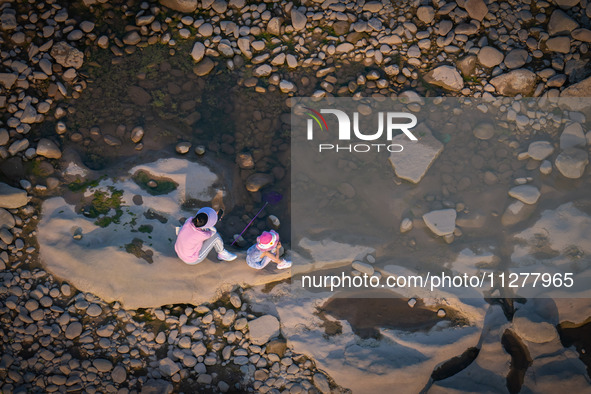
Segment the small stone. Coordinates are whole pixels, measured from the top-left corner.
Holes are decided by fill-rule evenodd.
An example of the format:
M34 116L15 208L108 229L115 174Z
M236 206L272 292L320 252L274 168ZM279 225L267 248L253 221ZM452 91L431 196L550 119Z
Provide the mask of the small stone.
M100 316L102 312L102 308L99 305L95 304L91 304L88 308L86 312L86 314L92 317L96 317Z
M564 36L554 37L547 40L545 44L548 51L552 52L556 52L566 54L570 52L570 46L571 38Z
M490 82L495 88L498 93L505 96L526 95L532 93L537 79L536 74L531 71L524 69L517 69L497 76L490 80Z
M281 80L279 86L280 90L284 93L295 92L296 90L296 85L292 82L285 80Z
M305 29L307 21L307 17L305 15L294 8L293 7L291 13L292 25L295 31L300 31Z
M365 263L360 261L354 261L352 264L352 268L357 270L362 273L366 274L369 276L373 275L374 271L375 271L374 267L370 264Z
M281 34L281 30L282 20L280 17L272 17L267 24L267 32L272 35L278 36Z
M572 122L566 125L560 137L560 148L563 150L570 148L584 148L587 143L586 137L583 129L580 123Z
M189 337L185 336L180 339L178 344L181 349L187 349L191 348L191 340Z
M556 159L555 164L560 173L567 178L574 179L580 178L583 174L586 166L589 162L587 152L583 150L575 148L569 148L560 153Z
M115 367L111 373L111 379L112 379L114 383L120 384L126 381L127 377L127 373L125 368L119 365Z
M589 43L591 43L591 30L584 28L580 28L572 31L571 35L573 39L584 42Z
M563 11L559 9L555 9L551 15L548 24L548 32L551 36L563 34L569 34L575 29L579 27L579 24L572 19Z
M331 392L330 386L327 377L323 374L319 372L313 375L313 382L315 387L323 394L330 394Z
M469 0L464 3L464 7L467 12L471 18L480 21L482 21L488 12L488 8L483 0Z
M405 233L411 231L413 227L413 223L411 219L407 218L404 218L401 223L400 226L400 231L401 233Z
M545 159L551 155L554 151L554 146L550 142L546 141L537 141L530 143L527 154L528 152L528 156L535 160L541 161Z
M156 343L161 344L163 344L166 340L166 336L164 332L159 332L156 337L155 339Z
M204 146L203 145L199 145L195 147L195 153L199 156L200 156L204 155L206 151Z
M195 62L200 62L203 58L205 54L205 49L206 49L203 43L199 42L195 42L195 43L192 49L191 54L192 57Z
M198 29L198 33L203 37L210 37L213 33L214 29L211 23L203 23Z
M80 23L80 27L83 32L88 33L89 33L94 29L95 25L93 22L88 21L84 21Z
M142 139L144 135L144 131L143 127L139 126L137 126L133 128L131 132L131 138L132 142L137 143L139 143Z
M0 183L0 208L5 208L12 209L19 208L27 204L28 202L27 192L21 189L16 188L4 183Z
M46 157L52 159L57 159L61 158L62 154L60 150L56 144L52 141L45 138L43 138L38 141L36 152L37 155Z
M242 152L237 154L236 158L236 162L241 169L250 169L254 168L255 163L254 162L252 155L248 152Z
M62 294L66 297L72 296L71 295L71 288L67 283L63 283L65 284L62 284L60 290Z
M521 67L526 64L528 56L528 52L523 49L513 49L505 56L504 61L505 65L510 69L516 69Z
M430 230L436 235L440 236L444 236L448 234L453 234L455 227L455 222L457 214L455 209L445 209L441 210L437 210L433 211L427 213L422 216L425 223Z
M279 335L279 322L275 316L269 315L265 315L249 322L248 321L249 332L249 336L250 340L253 344L261 346L268 342L268 340Z
M62 121L60 121L56 123L56 133L60 135L65 133L67 131L66 124Z
M527 204L535 204L538 200L541 194L537 187L530 185L519 185L509 190L508 194L512 197Z
M540 171L543 175L547 175L551 174L552 170L552 165L550 161L546 160L544 160L541 164L539 169Z
M442 308L440 308L437 312L437 317L442 318L446 316L446 311Z
M193 72L198 76L203 76L207 75L212 71L215 66L215 64L212 59L208 58L210 57L205 57L193 68Z
M445 88L452 91L459 91L464 88L464 83L463 79L460 74L455 67L444 65L436 68L425 75L424 80L428 83Z
M414 308L414 305L415 307L417 301L416 300L415 298L410 298L407 303L410 308Z
M504 54L495 48L490 46L485 47L481 48L478 54L478 60L484 67L491 68L496 66L502 63L504 59Z
M103 373L111 371L113 369L113 365L111 361L105 359L99 358L100 359L95 359L93 362L94 367L100 372L104 372Z
M123 39L123 43L127 45L133 45L131 46L138 44L141 40L141 38L137 31L132 31L128 33L127 33Z
M193 344L191 348L191 351L195 357L200 357L206 354L207 352L207 347L202 343L204 342L197 342Z
M272 67L271 66L267 64L263 64L254 69L253 74L254 77L266 77L270 75L272 71Z
M24 151L28 148L30 144L28 139L24 138L23 139L17 140L12 143L9 147L8 150L9 154L13 156L20 152Z
M486 122L487 123L480 123L474 128L473 132L474 136L481 140L487 140L493 137L495 133L494 125L490 123Z
M258 191L262 188L272 183L274 179L272 175L263 173L254 173L247 178L245 186L248 191L253 193Z
M82 324L78 322L71 322L66 329L65 334L66 338L71 340L77 338L82 332Z
M416 12L417 16L423 23L428 24L432 22L434 18L435 14L435 12L433 8L429 6L422 6L418 8Z
M192 145L190 142L181 142L176 145L176 152L180 154L184 154L188 153Z
M238 309L241 307L242 303L241 299L240 298L237 294L233 293L232 293L230 297L230 303L231 303L233 307Z
M78 69L82 66L84 59L84 54L80 51L67 43L62 41L53 45L50 52L51 56L61 65L65 68L74 67L72 68Z
M171 377L175 374L180 370L180 367L171 359L167 357L163 359L162 359L158 362L158 366L159 370L164 376Z

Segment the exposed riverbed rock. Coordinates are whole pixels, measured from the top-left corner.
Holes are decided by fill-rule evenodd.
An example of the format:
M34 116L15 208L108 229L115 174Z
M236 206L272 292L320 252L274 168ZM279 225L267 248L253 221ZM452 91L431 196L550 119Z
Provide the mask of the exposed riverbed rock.
M66 68L72 67L78 70L83 64L84 58L84 54L80 51L67 43L62 41L58 43L54 44L50 52L51 56L61 65Z
M263 173L256 173L251 175L247 178L245 186L248 191L253 192L257 192L262 188L272 183L274 179L272 175Z
M560 153L556 159L555 164L560 173L567 178L576 179L580 178L583 174L586 166L589 162L587 152L581 149L571 148Z
M545 159L551 155L554 151L554 146L550 142L546 141L536 141L529 144L528 150L528 156L535 160L541 161Z
M0 207L9 209L18 208L27 204L28 203L28 199L26 191L16 188L4 183L0 183Z
M561 92L561 97L587 97L591 89L591 76L581 81L568 87Z
M37 144L36 155L43 156L52 159L57 159L61 158L62 154L60 150L56 144L52 141L43 137Z
M426 82L434 85L439 86L452 91L460 91L464 86L464 82L460 74L455 67L446 65L438 67L426 74L424 78Z
M517 69L500 75L491 79L490 83L493 85L499 94L507 96L514 96L519 94L524 95L531 94L535 86L536 78L536 74L526 69Z
M250 340L253 344L261 346L268 342L271 339L279 335L280 329L279 320L278 322L277 318L271 315L265 315L254 320L248 322L249 334Z
M444 209L442 210L437 210L429 212L423 215L423 220L429 229L436 235L440 236L444 236L449 234L453 234L455 227L455 222L457 214L455 209Z
M413 183L419 183L425 175L432 164L443 150L443 145L440 141L433 137L425 125L420 124L413 129L413 134L420 137L418 141L410 141L406 135L402 134L397 135L392 139L392 143L402 145L404 149L400 152L392 152L389 158L390 162L393 167L395 172L398 177L409 181Z
M531 185L519 185L509 190L508 195L526 204L535 204L538 200L541 194L539 190L535 186Z
M197 8L198 4L198 0L159 0L160 4L173 10L185 13L190 13L194 12Z

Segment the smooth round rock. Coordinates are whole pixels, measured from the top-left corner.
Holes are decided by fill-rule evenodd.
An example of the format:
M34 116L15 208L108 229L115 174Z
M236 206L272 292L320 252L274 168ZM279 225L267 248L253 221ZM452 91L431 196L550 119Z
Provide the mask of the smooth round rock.
M493 137L495 132L494 127L492 124L488 123L481 123L477 125L473 131L474 136L479 139L483 140L487 140Z
M92 317L96 317L100 316L102 312L102 308L99 305L95 304L91 304L88 308L86 312L87 314L88 315Z

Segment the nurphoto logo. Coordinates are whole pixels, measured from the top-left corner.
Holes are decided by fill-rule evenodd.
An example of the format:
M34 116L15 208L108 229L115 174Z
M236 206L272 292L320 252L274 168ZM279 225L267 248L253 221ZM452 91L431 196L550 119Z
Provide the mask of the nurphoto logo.
M360 131L360 117L359 112L353 112L353 122L347 113L341 110L335 109L321 109L318 111L308 107L304 107L308 112L305 113L311 118L307 120L307 140L314 140L314 128L316 124L321 132L328 132L328 125L325 118L322 114L330 114L336 117L338 124L338 141L351 141L353 136L357 139L363 141L376 141L382 138L385 128L386 140L391 142L396 132L400 131L406 135L411 141L419 141L409 130L417 125L417 118L414 114L401 112L377 112L377 132ZM342 152L340 151L361 153L375 151L379 152L383 149L389 152L402 152L403 146L399 144L373 143L343 144L338 144L320 143L318 146L319 152L328 151ZM400 120L406 120L401 123Z

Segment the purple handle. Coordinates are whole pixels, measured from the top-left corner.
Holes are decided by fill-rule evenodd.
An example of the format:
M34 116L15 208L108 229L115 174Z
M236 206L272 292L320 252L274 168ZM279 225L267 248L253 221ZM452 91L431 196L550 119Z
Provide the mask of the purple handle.
M234 239L234 240L230 246L233 246L234 244L243 234L253 222L256 218L268 204L268 202L265 202L265 204L263 206L252 219L236 239Z

